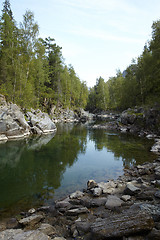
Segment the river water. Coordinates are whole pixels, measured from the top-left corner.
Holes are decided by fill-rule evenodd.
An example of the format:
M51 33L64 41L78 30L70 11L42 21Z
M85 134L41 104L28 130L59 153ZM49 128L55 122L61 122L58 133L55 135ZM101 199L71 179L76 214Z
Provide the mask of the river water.
M11 141L4 144L0 144L0 211L1 217L14 215L20 211L34 207L47 204L52 204L55 200L63 197L77 190L82 190L86 188L86 184L89 179L93 179L98 182L105 181L109 179L115 179L123 173L124 168L137 164L141 164L147 161L152 161L157 157L149 151L154 142L145 138L141 138L122 133L110 132L106 130L92 130L85 125L63 124L59 124L58 129L55 135L47 135L40 137L34 137L27 139L16 141Z

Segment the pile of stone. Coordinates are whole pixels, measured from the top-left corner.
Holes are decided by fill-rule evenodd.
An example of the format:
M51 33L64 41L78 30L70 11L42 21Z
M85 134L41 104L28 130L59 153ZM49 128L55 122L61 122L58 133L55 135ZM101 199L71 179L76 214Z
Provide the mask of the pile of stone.
M0 239L34 239L41 240L52 239L57 240L72 239L81 240L79 239L92 240L114 239L133 240L160 240L160 160L158 159L152 163L147 163L126 169L124 175L115 180L110 180L106 182L97 183L93 180L88 180L87 187L83 192L79 191L74 192L64 199L55 202L55 206L45 206L38 209L31 209L26 213L21 213L21 219L16 219L14 218L1 227Z
M27 137L31 134L40 134L38 135L52 133L56 131L56 127L54 123L52 122L47 113L43 113L39 110L34 110L32 109L24 114L20 108L15 104L11 103L7 103L4 96L0 94L0 142L3 141L7 141L13 139L18 139Z

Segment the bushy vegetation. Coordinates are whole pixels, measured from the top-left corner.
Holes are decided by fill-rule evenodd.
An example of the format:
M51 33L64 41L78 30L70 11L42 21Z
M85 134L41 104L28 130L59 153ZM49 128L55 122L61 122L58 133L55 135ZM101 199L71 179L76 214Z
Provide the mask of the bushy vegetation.
M155 103L160 103L160 20L153 23L152 28L152 37L150 41L145 45L142 53L137 59L132 61L132 62L123 73L117 70L117 76L109 78L109 79L106 83L101 76L97 81L96 85L92 88L90 90L89 94L88 109L92 111L98 109L98 110L117 109L125 109L129 107L147 105L152 105Z
M45 39L38 38L39 30L39 25L35 22L33 13L27 10L23 17L23 21L19 27L14 19L9 0L4 0L2 14L0 18L0 93L5 95L8 101L11 101L16 103L22 107L38 107L48 109L53 105L55 105L66 108L68 107L75 108L80 107L84 108L86 106L88 95L88 89L85 82L81 82L72 65L66 66L63 59L61 48L56 44L54 39L49 37Z

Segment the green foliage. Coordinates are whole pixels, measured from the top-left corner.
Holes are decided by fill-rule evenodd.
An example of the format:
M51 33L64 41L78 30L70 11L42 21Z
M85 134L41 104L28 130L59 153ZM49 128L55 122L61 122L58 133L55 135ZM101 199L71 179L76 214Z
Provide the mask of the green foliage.
M152 39L145 45L142 53L137 59L137 61L133 60L131 64L127 68L124 72L126 74L122 74L119 70L116 76L109 79L106 83L99 81L97 83L89 92L89 101L87 106L89 110L93 110L98 109L98 110L113 109L124 109L138 105L152 105L156 102L160 102L160 20L153 23L152 28ZM105 89L106 96L106 102L104 99L103 89Z
M17 27L11 9L9 0L5 0L3 6L2 14L0 20L0 93L5 95L8 100L16 103L23 107L29 108L32 107L41 108L44 110L49 110L52 105L55 105L67 108L68 107L74 108L86 106L88 97L88 89L85 83L80 81L75 72L74 68L71 66L67 67L64 63L63 57L61 52L62 48L58 46L53 38L48 37L45 40L38 38L39 28L38 24L34 21L34 15L31 11L27 10L23 17L23 21L20 24L20 28Z

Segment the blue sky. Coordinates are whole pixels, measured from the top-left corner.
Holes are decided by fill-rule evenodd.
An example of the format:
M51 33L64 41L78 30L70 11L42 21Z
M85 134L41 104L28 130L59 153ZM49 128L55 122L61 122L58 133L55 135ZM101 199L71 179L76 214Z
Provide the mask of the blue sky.
M88 86L94 86L97 78L101 76L107 81L109 77L116 75L116 70L119 69L122 71L131 63L132 58L136 58L142 53L145 42L151 38L151 28L153 21L160 20L160 0L77 0L10 0L11 6L15 19L19 23L23 19L22 17L26 10L30 10L34 12L35 18L39 25L40 29L40 36L44 38L49 36L54 38L57 44L62 47L62 53L66 64L72 64L76 72L80 79L86 81Z

